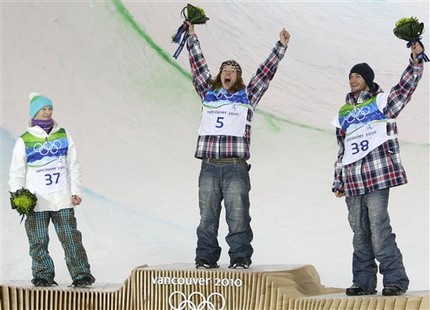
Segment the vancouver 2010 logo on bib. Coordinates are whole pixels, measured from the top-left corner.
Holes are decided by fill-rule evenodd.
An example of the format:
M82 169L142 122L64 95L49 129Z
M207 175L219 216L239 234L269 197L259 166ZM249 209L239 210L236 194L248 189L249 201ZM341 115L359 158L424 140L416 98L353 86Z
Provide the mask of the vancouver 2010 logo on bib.
M193 292L187 296L183 293L179 291L174 291L169 297L168 303L169 301L170 310L224 310L226 302L224 297L222 294L215 292L206 297L206 296L199 292Z

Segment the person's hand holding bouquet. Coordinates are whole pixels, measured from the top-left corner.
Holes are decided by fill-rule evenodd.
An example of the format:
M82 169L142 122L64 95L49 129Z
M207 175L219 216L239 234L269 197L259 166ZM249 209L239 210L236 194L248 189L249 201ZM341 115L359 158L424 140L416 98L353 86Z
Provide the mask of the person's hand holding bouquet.
M10 192L11 197L10 198L11 205L12 209L15 209L21 216L22 214L21 223L24 217L24 216L32 212L36 206L37 202L37 196L26 188L22 188L14 192Z
M200 8L194 6L190 4L186 4L188 5L182 9L181 14L185 19L182 25L178 29L171 37L173 43L179 44L178 48L173 56L176 60L179 55L185 43L188 36L188 29L190 24L205 24L208 19L205 14L204 10Z

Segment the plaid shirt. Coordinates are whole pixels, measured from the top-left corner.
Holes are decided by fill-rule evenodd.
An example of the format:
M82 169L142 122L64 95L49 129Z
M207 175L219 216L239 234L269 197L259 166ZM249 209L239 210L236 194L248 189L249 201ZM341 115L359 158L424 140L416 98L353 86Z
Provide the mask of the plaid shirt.
M245 133L243 137L229 136L217 136L211 135L198 137L197 146L195 158L222 158L237 157L247 159L250 157L250 147L251 129L250 125L246 125ZM283 45L278 41L268 57L259 67L247 86L246 91L250 105L255 110L258 103L267 89L276 72L280 60L284 57L287 47ZM198 94L203 102L206 92L212 88L211 82L212 78L198 40L195 34L188 37L187 42L187 46L193 79L193 84ZM247 116L249 123L252 119L253 111L250 109Z
M342 161L344 150L345 131L340 128L336 128L337 143L339 148L337 160L335 164L334 182L332 186L332 191L344 191L346 196L353 196L365 194L381 189L398 186L407 183L407 179L405 171L401 162L399 144L398 140L395 136L397 135L397 126L395 122L387 123L387 135L393 137L373 150L363 158L353 163L346 165L342 165ZM399 83L392 87L387 97L383 97L386 103L382 111L387 118L395 120L400 113L410 100L423 74L423 63L414 64L410 60L410 64L403 73ZM377 91L373 93L361 92L356 99L350 92L346 97L346 103L353 105L383 93L379 86Z

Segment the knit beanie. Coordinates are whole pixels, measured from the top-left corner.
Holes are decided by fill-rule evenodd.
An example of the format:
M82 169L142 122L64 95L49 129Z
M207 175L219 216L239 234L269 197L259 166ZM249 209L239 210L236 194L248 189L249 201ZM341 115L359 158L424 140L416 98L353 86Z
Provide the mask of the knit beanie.
M35 92L29 94L30 104L30 116L33 120L36 115L42 108L46 106L50 106L53 110L53 105L51 99L48 98L37 93L33 93Z
M227 60L222 63L220 67L220 71L222 71L225 66L229 65L233 67L239 74L240 75L242 74L242 70L240 65L234 60Z
M349 74L356 73L362 76L366 83L369 88L372 88L374 77L374 72L370 66L366 63L360 63L353 66Z

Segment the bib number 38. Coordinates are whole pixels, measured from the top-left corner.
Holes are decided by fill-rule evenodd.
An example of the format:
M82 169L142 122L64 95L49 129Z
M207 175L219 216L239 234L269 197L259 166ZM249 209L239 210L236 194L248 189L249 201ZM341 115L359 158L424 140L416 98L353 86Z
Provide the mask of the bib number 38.
M364 140L359 143L353 143L351 144L352 152L353 155L357 154L361 151L367 151L369 148L369 142L368 140Z

